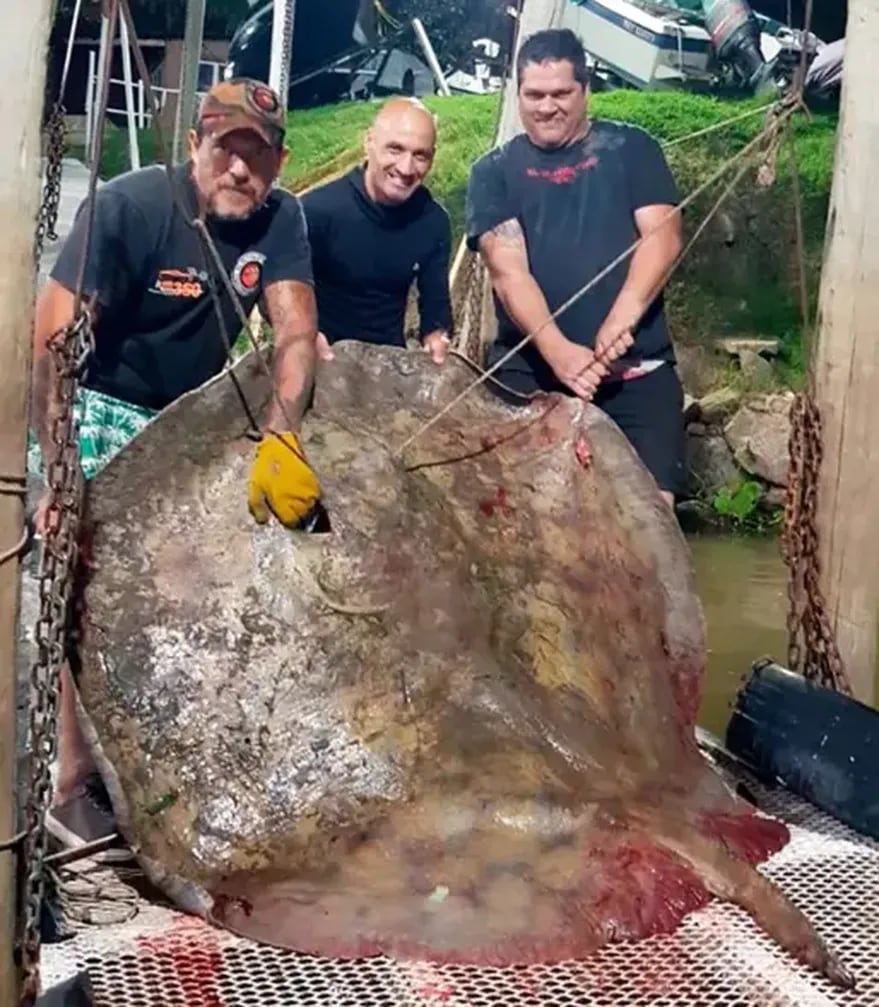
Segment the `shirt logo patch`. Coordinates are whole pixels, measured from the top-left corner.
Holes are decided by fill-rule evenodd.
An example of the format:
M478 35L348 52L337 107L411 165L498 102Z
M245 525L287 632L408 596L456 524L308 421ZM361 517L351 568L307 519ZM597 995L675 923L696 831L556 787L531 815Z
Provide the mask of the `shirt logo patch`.
M184 269L176 269L172 268L160 269L150 291L163 296L176 298L197 299L205 293L204 274L191 267Z
M599 159L593 155L573 165L567 165L552 170L532 168L526 169L526 175L531 178L537 178L549 181L554 184L568 184L574 181L580 174L593 168L599 163Z
M241 255L234 268L231 278L234 289L242 296L252 295L259 289L262 277L262 267L266 258L264 254L254 251L250 251Z

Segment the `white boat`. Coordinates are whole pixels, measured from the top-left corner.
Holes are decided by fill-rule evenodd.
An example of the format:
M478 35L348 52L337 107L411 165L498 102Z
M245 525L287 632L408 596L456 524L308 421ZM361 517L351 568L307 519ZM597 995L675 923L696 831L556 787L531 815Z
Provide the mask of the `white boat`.
M623 83L641 89L673 88L686 84L713 84L727 75L705 25L702 0L568 0L562 21L580 37L599 77L609 84ZM765 62L770 65L785 52L794 53L797 63L800 48L804 43L813 51L824 44L814 35L791 30L781 23L754 12L760 51ZM767 79L775 74L772 66L767 66Z
M675 7L645 0L570 0L563 17L563 23L577 33L599 72L607 70L632 86L642 89L680 86L683 82L710 81L714 54L710 36L697 17Z

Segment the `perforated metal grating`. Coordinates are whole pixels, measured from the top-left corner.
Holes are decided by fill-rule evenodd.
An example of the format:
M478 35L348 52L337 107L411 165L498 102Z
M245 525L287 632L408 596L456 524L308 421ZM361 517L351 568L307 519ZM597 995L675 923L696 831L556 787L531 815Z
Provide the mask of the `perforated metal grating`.
M255 945L172 911L142 902L137 917L122 926L86 928L70 941L43 948L44 983L48 987L82 969L88 969L100 1007L370 1007L698 1007L876 1007L879 1003L879 844L863 838L792 796L755 787L764 810L788 821L793 839L764 869L809 916L859 982L856 991L842 993L791 960L763 934L742 910L717 903L689 917L675 935L608 947L587 960L552 966L492 969L373 959L356 962L324 960Z

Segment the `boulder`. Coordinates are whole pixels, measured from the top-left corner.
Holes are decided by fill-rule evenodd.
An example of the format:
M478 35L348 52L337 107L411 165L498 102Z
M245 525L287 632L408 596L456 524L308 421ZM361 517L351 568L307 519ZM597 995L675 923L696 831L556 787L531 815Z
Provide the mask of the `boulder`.
M770 385L774 378L774 371L771 363L758 353L750 349L742 349L738 356L741 372L752 387L764 388Z
M692 426L688 432L687 447L688 479L690 492L702 496L712 494L723 487L735 484L741 479L741 474L734 461L732 453L722 434L707 433L703 435L693 431Z
M726 338L718 341L718 346L731 356L736 357L745 352L755 353L765 357L777 357L780 347L778 339L770 338Z
M775 486L786 486L789 460L788 449L790 430L789 408L793 397L792 393L760 396L742 406L724 428L724 436L737 464L750 475L756 476Z
M728 387L721 387L710 392L699 400L699 411L701 420L707 424L721 424L735 413L741 404L742 394L738 390Z

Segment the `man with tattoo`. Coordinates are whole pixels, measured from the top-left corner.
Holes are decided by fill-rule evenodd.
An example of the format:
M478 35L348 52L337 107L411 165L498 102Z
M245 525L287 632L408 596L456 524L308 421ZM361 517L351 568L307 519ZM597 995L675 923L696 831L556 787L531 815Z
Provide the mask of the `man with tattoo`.
M302 196L312 254L320 330L318 346L323 356L332 356L327 345L346 337L377 344L405 346L404 323L410 286L417 284L420 344L440 364L448 354L452 321L449 284L451 233L449 217L423 184L433 164L436 144L436 126L433 114L417 99L397 97L382 106L366 136L364 165Z
M161 165L128 173L99 188L94 201L94 221L83 286L94 319L95 345L79 400L80 458L84 477L89 480L160 411L222 370L229 355L222 329L233 339L241 327L236 308L189 219L203 218L246 313L260 298L274 331L274 396L252 467L247 503L255 521L265 523L271 513L286 526L295 527L314 510L320 492L317 478L305 459L297 432L313 383L317 326L309 250L303 213L296 198L272 186L285 161L283 110L274 91L256 81L241 79L217 84L205 97L189 140L189 163L173 168L173 186ZM51 420L58 407L58 389L47 344L53 334L72 320L88 215L83 206L39 300L36 311L32 416L35 439L29 460L32 471L52 458ZM68 677L62 690L57 788L48 828L63 844L80 845L114 834L115 828L110 806L76 722L74 693ZM45 520L45 500L37 514L38 529Z
M479 159L471 170L467 198L468 246L481 252L493 283L499 335L489 354L493 364L531 333L535 337L496 372L498 379L516 392L560 391L593 401L613 419L634 446L669 505L684 488L683 394L663 309L662 288L682 246L676 186L660 148L645 131L618 122L588 119L589 86L584 49L570 30L546 30L528 37L517 55L518 107L525 132ZM551 322L550 316L640 238L644 239L637 250Z

